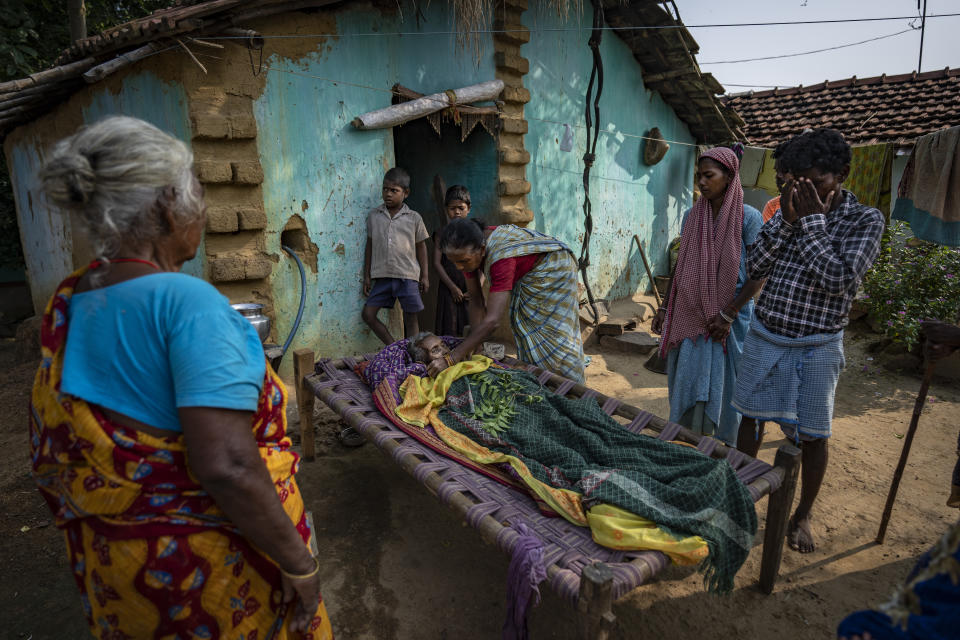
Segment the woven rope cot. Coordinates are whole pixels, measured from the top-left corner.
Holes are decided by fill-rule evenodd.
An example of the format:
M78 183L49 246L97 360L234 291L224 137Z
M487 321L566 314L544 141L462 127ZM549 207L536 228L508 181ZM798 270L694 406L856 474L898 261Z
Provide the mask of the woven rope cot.
M323 359L314 365L312 350L299 350L294 354L300 416L312 416L314 397L320 399L478 532L484 540L511 556L519 536L512 527L523 522L543 543L548 585L564 600L576 607L580 615L580 637L592 640L606 639L615 622L611 603L649 580L671 562L663 553L652 551L619 551L600 546L593 542L588 528L576 526L561 518L543 516L529 497L432 450L395 426L376 409L370 388L353 372L361 358ZM619 419L626 429L668 441L677 440L691 444L710 457L728 459L755 502L770 494L759 586L770 594L777 578L789 513L796 487L800 452L789 445L780 446L773 466L728 447L713 438L699 436L682 427L548 371L508 358L502 364L529 371L549 390L566 397L595 399L607 414ZM309 460L314 456L312 439L304 444L304 457ZM301 420L301 434L313 431Z

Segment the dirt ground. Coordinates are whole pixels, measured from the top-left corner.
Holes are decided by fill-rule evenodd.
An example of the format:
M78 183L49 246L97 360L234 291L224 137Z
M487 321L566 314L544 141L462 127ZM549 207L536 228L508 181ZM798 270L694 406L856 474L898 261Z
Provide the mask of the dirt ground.
M761 550L756 547L738 576L735 593L724 598L705 595L698 575L690 569L672 568L620 600L614 608L618 623L614 638L694 638L707 637L824 639L834 637L836 625L847 612L886 601L894 583L908 572L914 560L958 515L944 505L955 455L960 399L957 382L935 382L923 415L887 537L882 547L873 543L887 491L911 416L919 379L916 375L891 373L877 366L865 348L876 337L851 335L846 338L847 367L839 383L829 469L814 516L818 551L804 556L785 548L779 583L771 596L757 589ZM298 478L317 526L325 579L324 596L339 639L463 639L499 637L504 616L507 557L489 545L369 443L355 450L342 448L333 436L340 427L336 416L319 405L315 415L321 456L303 466ZM3 340L0 349L0 634L4 639L88 638L60 535L29 477L26 406L36 362L19 356L13 340ZM589 346L588 385L664 416L667 412L666 378L643 369L645 357L607 352ZM530 631L533 638L576 638L574 612L545 587L541 604L530 613ZM771 427L760 457L771 461L783 438ZM765 499L757 505L762 529L766 506Z

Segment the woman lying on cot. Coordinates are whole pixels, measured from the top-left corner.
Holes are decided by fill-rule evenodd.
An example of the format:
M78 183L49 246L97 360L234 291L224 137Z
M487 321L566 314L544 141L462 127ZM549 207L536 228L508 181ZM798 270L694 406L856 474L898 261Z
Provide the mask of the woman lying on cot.
M700 451L624 429L595 402L554 393L529 372L497 365L490 359L478 354L454 364L443 338L420 333L398 348L387 347L376 357L415 362L422 372L424 361L440 371L435 376L409 373L395 387L400 404L390 405L391 395L378 383L378 409L413 428L427 430L459 460L468 460L470 465L494 465L531 493L543 507L573 524L589 528L596 543L621 550L659 550L681 564L702 564L710 591L730 591L734 576L746 557L756 530L756 517L751 496L729 463L703 455ZM696 515L705 512L725 514L723 518L705 520ZM412 370L409 363L393 369Z
M421 332L408 339L407 352L414 361L428 366L435 361L437 370L441 371L454 363L449 360L450 349L439 336L429 332Z

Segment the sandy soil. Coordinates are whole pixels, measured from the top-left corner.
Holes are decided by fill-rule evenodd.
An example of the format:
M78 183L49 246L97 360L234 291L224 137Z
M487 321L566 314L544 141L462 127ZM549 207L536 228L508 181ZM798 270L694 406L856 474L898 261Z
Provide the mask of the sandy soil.
M738 576L736 591L729 597L706 596L694 571L673 567L620 600L614 608L619 621L614 638L692 638L709 637L822 639L832 637L838 621L848 612L887 600L893 583L906 575L915 559L958 515L944 506L955 451L960 397L956 383L934 383L904 478L885 545L873 544L886 493L911 415L919 378L878 369L865 348L874 338L847 337L847 366L838 389L831 462L815 515L818 551L805 556L786 549L776 591L768 597L756 588L761 550L756 547ZM333 436L340 427L336 416L318 405L315 415L321 457L303 467L299 479L317 524L325 578L325 597L338 638L408 639L498 638L505 610L504 589L508 559L490 546L370 444L353 450L341 447ZM62 541L28 475L26 405L35 363L18 361L12 340L0 343L0 569L1 637L24 639L87 637L73 582L67 567ZM664 416L667 411L665 378L641 367L645 358L590 348L589 385ZM534 638L575 638L574 612L545 587L542 602L529 616ZM760 456L770 461L782 440L771 428ZM762 529L767 500L757 505Z

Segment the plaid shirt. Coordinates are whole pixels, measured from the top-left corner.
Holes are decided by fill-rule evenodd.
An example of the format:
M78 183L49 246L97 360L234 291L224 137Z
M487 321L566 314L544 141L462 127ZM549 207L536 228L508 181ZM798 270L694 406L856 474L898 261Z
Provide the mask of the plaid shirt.
M793 338L819 333L833 333L841 330L848 322L847 316L861 280L878 255L885 221L880 210L861 204L850 191L843 191L843 200L838 208L823 214L813 214L800 218L792 224L785 222L780 211L762 228L749 252L747 266L750 279L767 279L755 311L756 316L769 331Z

